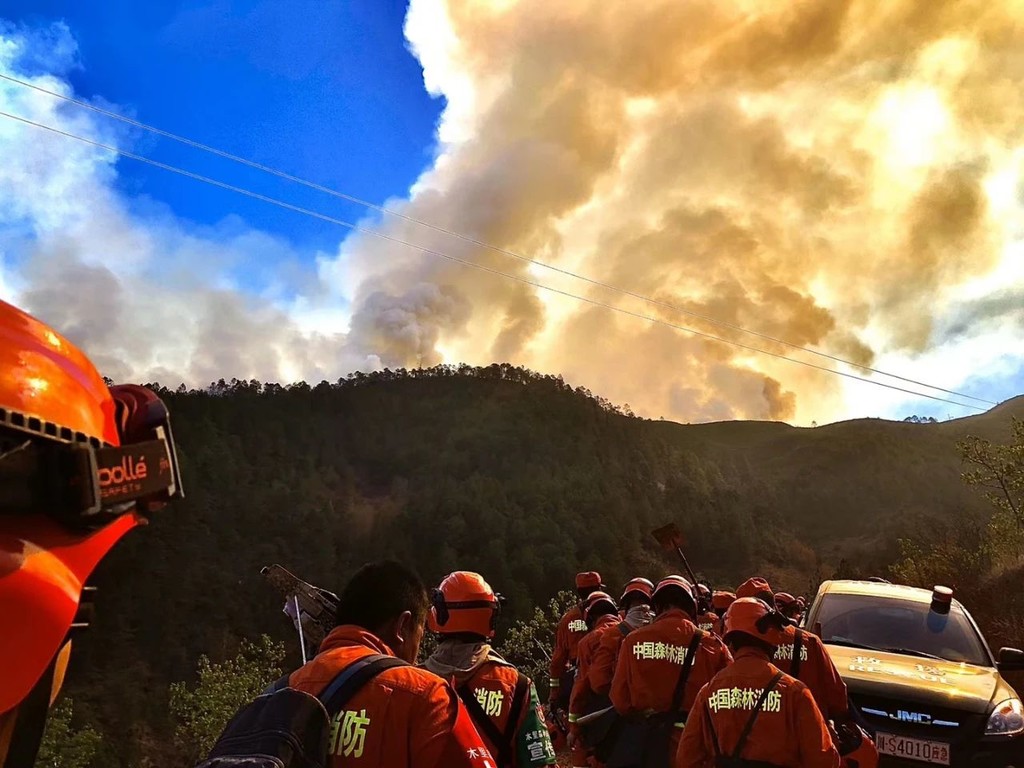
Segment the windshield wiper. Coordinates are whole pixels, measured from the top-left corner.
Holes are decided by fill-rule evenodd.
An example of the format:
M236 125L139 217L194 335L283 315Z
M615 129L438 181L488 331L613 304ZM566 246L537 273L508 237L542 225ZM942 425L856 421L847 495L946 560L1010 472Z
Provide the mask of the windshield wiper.
M839 638L834 638L824 641L829 644L862 649L872 651L893 653L905 655L910 655L942 661L948 662L949 660L939 656L918 650L898 647L878 647Z
M909 655L943 661L950 661L940 656L913 649L894 647L889 647L880 650L893 653Z

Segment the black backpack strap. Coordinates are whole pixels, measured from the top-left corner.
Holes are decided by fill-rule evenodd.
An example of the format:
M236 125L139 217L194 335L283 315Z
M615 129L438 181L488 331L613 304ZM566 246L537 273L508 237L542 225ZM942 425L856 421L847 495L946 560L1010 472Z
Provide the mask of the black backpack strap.
M387 669L407 665L407 663L395 657L381 654L369 654L350 664L342 670L317 698L322 702L331 717L341 711L355 693L376 676Z
M457 692L478 731L487 738L489 742L497 746L499 753L496 757L500 768L510 768L512 764L510 761L512 749L511 739L507 740L502 732L485 712L467 682L458 688ZM513 733L515 724L512 720L514 713L511 709L509 715Z
M525 700L526 700L530 686L530 681L524 674L516 672L518 674L509 714L509 719L506 726L504 737L502 744L506 744L510 745L513 743Z
M711 733L712 743L716 760L722 756L722 755L716 731L715 731L708 702L705 702L704 715L707 720L708 727Z
M702 630L696 629L688 647L685 660L674 690L670 712L673 718L678 718L682 713L681 706L685 693L685 689L692 670L697 650L705 634Z
M795 629L795 637L793 647L793 659L790 673L792 677L799 678L801 662L801 655L803 650L804 634L800 628Z
M625 621L621 621L618 625L618 629L622 636L625 637L633 630Z
M745 746L747 740L768 696L775 688L785 674L781 671L778 671L768 684L762 691L756 703L752 713L745 726L734 749L731 757L734 761L739 758Z

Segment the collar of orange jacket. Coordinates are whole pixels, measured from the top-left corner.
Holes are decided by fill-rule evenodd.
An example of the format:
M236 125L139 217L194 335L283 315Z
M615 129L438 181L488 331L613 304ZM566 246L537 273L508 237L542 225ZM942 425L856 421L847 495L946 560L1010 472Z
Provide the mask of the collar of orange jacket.
M758 661L771 663L770 657L761 650L751 647L744 647L734 652L734 663L743 660L751 659Z
M319 649L322 653L339 647L362 646L372 649L374 652L391 656L396 655L385 642L375 635L364 628L354 625L341 625L334 628L324 639Z
M658 614L654 619L655 623L664 620L673 619L675 620L684 619L692 623L693 621L690 615L683 610L678 608L673 608Z
M595 623L594 631L596 631L612 624L617 625L621 622L621 618L616 614L606 614L598 618Z

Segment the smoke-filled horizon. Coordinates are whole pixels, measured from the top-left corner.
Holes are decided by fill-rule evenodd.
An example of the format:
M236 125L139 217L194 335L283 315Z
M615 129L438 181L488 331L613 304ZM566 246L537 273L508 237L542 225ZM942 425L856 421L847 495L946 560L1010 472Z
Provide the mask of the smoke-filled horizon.
M819 364L823 360L667 309L665 303L854 361L956 389L976 374L997 374L1021 365L1018 339L1024 326L1024 257L1020 248L1024 53L1024 1L937 0L933 2L653 0L644 3L411 0L405 32L431 93L446 98L434 161L404 198L387 202L403 214L657 300L653 305L557 274L396 217L371 217L366 225L399 239L629 310ZM358 368L506 361L554 373L646 415L688 421L736 418L823 421L885 401L872 387L609 311L358 233L342 241L337 254L319 254L317 272L282 292L249 297L216 273L216 264L231 263L257 233L182 233L180 222L138 220L111 191L111 166L78 147L89 167L82 175L117 226L63 220L35 240L33 261L6 292L80 342L111 374L204 384L217 378L332 379ZM126 345L116 331L135 299L133 280L154 282L177 297L146 321L152 328L183 328L163 349ZM81 246L99 229L117 234L148 258L116 258L118 275L107 277L112 259ZM83 284L121 299L99 313L82 299ZM0 86L0 96L40 111L42 101ZM8 142L38 139L1 124ZM28 215L47 221L52 197ZM270 244L284 262L292 258L287 243ZM68 113L54 111L41 117L69 121ZM85 117L72 124L98 132Z

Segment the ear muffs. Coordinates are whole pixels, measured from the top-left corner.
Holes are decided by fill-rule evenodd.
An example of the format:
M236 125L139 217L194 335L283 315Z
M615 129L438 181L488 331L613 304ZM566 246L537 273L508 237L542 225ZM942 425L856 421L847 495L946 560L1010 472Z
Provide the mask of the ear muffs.
M771 629L782 630L791 623L786 617L776 610L772 609L766 614L758 619L755 625L758 631L765 635Z
M438 626L443 626L448 623L449 615L448 604L447 604L443 593L439 588L434 588L431 593L431 601L434 612L435 619Z

